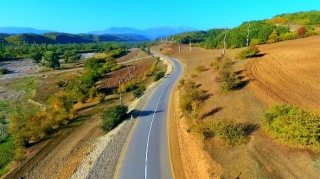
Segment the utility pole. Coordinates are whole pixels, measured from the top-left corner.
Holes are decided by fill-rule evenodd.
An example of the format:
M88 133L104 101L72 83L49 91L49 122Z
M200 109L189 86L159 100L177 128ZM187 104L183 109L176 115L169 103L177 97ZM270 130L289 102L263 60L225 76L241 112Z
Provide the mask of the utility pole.
M119 86L120 98L119 99L121 104L122 102L121 90L120 86L121 88L121 83L119 79Z
M249 21L248 27L247 40L246 46L248 47L249 45L249 41L250 27L250 23Z
M225 56L226 46L226 31L227 27L225 27L224 41L224 46L223 50L222 55Z
M190 53L191 51L192 45L191 41L191 37L189 40L190 44Z

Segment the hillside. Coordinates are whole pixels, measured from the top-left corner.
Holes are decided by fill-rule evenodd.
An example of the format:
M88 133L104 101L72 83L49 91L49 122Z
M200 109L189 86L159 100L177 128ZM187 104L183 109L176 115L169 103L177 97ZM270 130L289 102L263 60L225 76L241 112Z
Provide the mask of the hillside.
M227 27L226 34L226 40L227 48L236 48L243 47L247 45L247 39L249 23L250 23L250 27L249 42L250 45L255 45L271 43L301 38L320 34L320 11L312 11L308 12L303 12L288 14L279 15L274 17L270 19L246 22L243 23L239 26L231 29ZM208 49L219 48L223 48L224 29L212 29L207 31L187 32L172 36L178 44L179 42L188 45L190 38L194 46L202 47Z
M319 151L314 152L300 146L296 147L279 141L278 137L271 136L265 130L265 126L262 120L264 112L271 106L278 104L290 104L319 113L320 102L316 96L319 94L319 68L318 64L319 56L319 36L257 46L265 56L244 60L235 60L237 55L243 48L226 50L226 57L232 59L232 68L241 80L243 84L233 91L226 93L221 92L220 85L217 79L219 72L213 71L212 60L221 55L221 49L206 49L194 47L190 52L187 45L181 45L181 53L177 44L173 43L160 44L151 49L180 60L186 67L184 74L185 83L190 80L196 83L197 88L206 92L208 97L200 108L200 118L182 117L184 113L179 113L179 102L187 98L182 87L177 88L175 92L176 97L171 99L177 104L174 113L181 117L173 117L169 121L176 121L178 139L171 145L178 146L184 162L177 161L174 166L183 163L184 171L195 178L207 178L201 175L209 171L208 175L224 178L318 178L320 172L319 163ZM236 146L227 146L216 134L198 139L200 134L198 126L206 126L222 120L227 120L239 124L256 125L249 134L248 141ZM206 70L202 72L196 70L202 64ZM202 157L200 150L204 150ZM301 121L306 120L302 116ZM300 130L292 130L298 133ZM196 148L193 144L198 145Z
M41 43L50 44L60 44L77 43L81 43L104 42L121 42L140 41L138 42L144 41L148 41L150 40L140 35L128 34L124 34L110 35L106 34L102 35L80 34L57 33L53 33L46 33L42 35L32 34L19 34L15 35L3 34L0 35L0 42L3 43L15 44L16 45L24 43L33 44L31 43L43 44Z

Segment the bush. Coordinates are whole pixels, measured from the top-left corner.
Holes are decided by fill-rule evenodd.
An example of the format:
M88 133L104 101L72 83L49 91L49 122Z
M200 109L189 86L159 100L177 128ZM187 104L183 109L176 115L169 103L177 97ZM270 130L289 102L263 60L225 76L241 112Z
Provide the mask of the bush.
M159 72L155 75L154 82L155 80L155 82L159 80L164 77L165 73L166 72L161 72L163 71Z
M194 78L198 76L195 74L191 74L191 78Z
M111 72L116 71L122 68L124 66L122 64L118 64L112 67L111 68L110 70Z
M277 105L279 106L274 106L269 109L263 116L263 122L265 131L277 139L278 141L290 144L295 146L312 147L320 147L320 116L314 113L302 110L298 107L287 105Z
M236 75L235 73L230 71L231 70L224 70L219 73L219 77L216 78L217 82L220 82L220 88L223 93L229 92L230 91L234 89L239 85L241 81L240 80Z
M103 117L103 121L102 126L101 126L103 130L108 132L109 131L113 129L125 119L128 108L127 106L123 105L117 105L109 108L105 111Z
M101 93L99 94L97 95L99 96L97 96L99 100L99 103L102 103L104 100L106 96L105 94Z
M133 94L135 98L137 98L141 97L146 89L146 87L144 86L139 86L137 89L133 90Z
M184 86L185 82L185 79L180 79L179 82L178 88L179 86L179 88Z
M184 89L184 93L181 97L179 104L179 106L184 115L186 116L195 118L199 118L202 107L204 102L206 98L206 93L204 90L200 90L197 88L195 83L191 81L189 81L185 84Z
M121 84L120 89L120 91L126 93L124 92L128 92L134 90L136 87L136 80L132 80L123 84Z
M245 143L249 140L249 136L252 131L253 131L255 127L256 126L251 124L247 125L248 124L235 123L231 121L226 120L222 120L220 121L216 121L202 124L198 130L204 137L206 139L214 137L216 137L221 141L223 145L232 146L240 145L241 144Z
M204 72L206 69L204 65L198 65L195 69L196 72L199 73Z
M259 51L258 47L254 46L256 45L252 45L248 47L244 50L239 53L236 58L241 59L251 58L256 56L260 51Z
M0 75L6 74L9 73L9 70L5 68L0 68Z
M56 82L56 85L59 87L61 87L65 85L66 83L62 80L60 80Z

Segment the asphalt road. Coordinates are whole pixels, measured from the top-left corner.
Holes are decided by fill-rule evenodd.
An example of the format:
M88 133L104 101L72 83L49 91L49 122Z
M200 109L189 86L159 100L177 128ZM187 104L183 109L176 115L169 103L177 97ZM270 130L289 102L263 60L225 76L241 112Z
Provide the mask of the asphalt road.
M170 94L175 84L178 80L182 73L182 67L177 61L168 57L174 64L174 69L172 73L166 77L164 81L160 84L150 97L144 108L140 114L140 118L137 122L128 138L121 155L114 179L173 179L168 148L167 122L167 118ZM154 55L161 56L161 55L153 53Z

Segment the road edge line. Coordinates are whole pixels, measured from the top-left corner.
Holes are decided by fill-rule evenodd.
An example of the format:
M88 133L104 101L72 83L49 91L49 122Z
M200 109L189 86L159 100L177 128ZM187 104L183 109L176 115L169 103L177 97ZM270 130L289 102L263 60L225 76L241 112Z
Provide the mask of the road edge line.
M130 132L127 139L125 144L125 148L123 149L123 153L120 154L121 156L120 160L118 162L115 174L114 175L113 179L118 179L119 172L122 165L123 160L126 153L127 149L132 137L133 133L134 132L137 125L140 119L140 112L136 122L135 121L134 125L130 131ZM148 101L143 105L142 109L144 109L151 96L152 96L155 91L164 80L160 79L162 80L159 80L157 86L154 87L156 88L154 88L146 101Z

